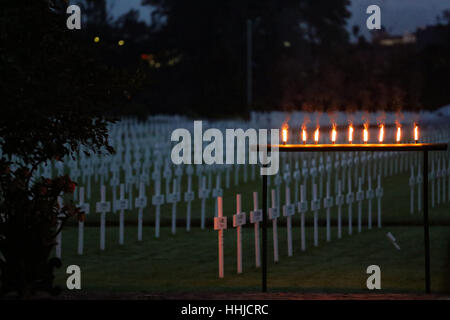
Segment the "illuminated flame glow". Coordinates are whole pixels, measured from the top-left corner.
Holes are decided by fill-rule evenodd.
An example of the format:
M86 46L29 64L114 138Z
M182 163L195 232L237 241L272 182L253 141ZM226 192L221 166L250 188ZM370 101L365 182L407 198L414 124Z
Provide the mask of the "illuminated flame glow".
M305 128L302 128L302 139L303 143L306 143L307 139L307 133Z
M384 139L384 125L382 125L380 126L379 137L379 142L382 143Z
M317 128L314 133L314 140L316 144L318 143L319 139L319 128Z
M414 128L414 139L416 143L418 142L419 138L419 129L417 125L415 123Z
M363 135L363 139L364 143L367 143L368 141L368 131L366 123L364 126Z
M332 130L332 134L331 139L333 144L336 142L337 132L335 128L335 126L333 126Z
M401 127L397 127L396 140L397 143L399 143L401 139Z
M349 136L348 134L349 139L349 143L352 143L353 139L353 132L354 130L352 125L350 125L349 128Z
M285 143L286 145L288 138L288 130L286 127L282 129L282 139L283 143Z

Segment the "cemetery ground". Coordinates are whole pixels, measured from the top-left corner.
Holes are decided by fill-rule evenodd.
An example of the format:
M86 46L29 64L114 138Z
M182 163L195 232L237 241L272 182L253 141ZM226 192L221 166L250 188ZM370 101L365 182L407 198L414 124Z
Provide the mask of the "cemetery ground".
M217 232L213 230L214 199L208 198L206 209L207 222L205 230L199 228L200 207L199 200L192 203L192 225L190 233L185 230L185 203L179 203L177 207L177 229L175 235L171 234L170 224L171 214L171 205L164 205L161 209L161 234L159 239L154 238L154 206L149 206L144 211L143 242L137 242L137 209L126 213L125 244L119 245L118 213L107 214L106 251L99 251L99 215L94 213L88 215L86 221L84 255L77 255L77 228L72 224L63 229L62 254L63 267L58 270L56 283L64 287L66 278L65 267L72 264L80 265L82 272L82 290L78 292L64 293L63 297L98 295L106 297L116 294L129 294L136 297L165 297L195 294L213 297L218 294L255 293L260 292L261 270L255 266L253 225L248 224L243 229L243 274L236 274L236 230L232 226L232 216L235 212L236 193L242 193L242 210L248 214L253 209L252 192L257 190L261 195L261 181L257 173L257 180L233 187L224 190L224 215L228 217L228 229L224 231L225 269L225 279L218 279L217 248ZM306 251L300 251L300 218L298 213L293 218L293 241L294 253L292 257L287 257L286 222L284 218L279 219L278 232L280 260L276 265L273 261L272 236L272 224L268 222L268 284L269 292L320 294L358 293L363 294L398 293L415 294L424 292L424 256L422 214L416 211L412 216L409 211L410 190L408 184L409 174L383 178L384 196L382 200L382 229L376 228L376 202L373 203L373 229L368 231L366 203L363 207L363 228L360 234L357 229L357 207L353 203L353 235L347 235L347 205L342 206L342 238L337 240L336 215L337 208L333 207L331 215L332 219L331 242L327 243L325 237L325 213L323 208L320 212L319 247L313 247L312 212L306 213ZM450 202L432 209L430 201L431 271L432 293L448 294L450 290ZM366 268L373 264L380 265L382 290L370 293L366 287ZM402 250L397 250L385 235L390 231L396 238ZM98 192L99 187L93 183L93 193ZM282 185L280 198L284 204L284 194ZM312 195L308 187L308 198ZM216 185L213 177L212 186ZM99 198L93 194L93 199Z

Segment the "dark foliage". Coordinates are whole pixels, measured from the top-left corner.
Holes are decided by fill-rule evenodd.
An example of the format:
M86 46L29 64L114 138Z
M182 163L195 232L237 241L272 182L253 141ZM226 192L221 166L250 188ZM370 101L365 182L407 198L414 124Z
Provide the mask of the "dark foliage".
M83 216L71 203L60 208L57 203L58 195L72 193L76 185L67 176L49 179L33 176L38 165L50 160L61 161L83 145L92 152L113 152L107 143L107 124L113 120L106 111L116 103L123 104L129 94L128 83L134 83L136 79L118 70L112 69L105 65L91 46L81 43L75 31L66 29L65 1L25 0L20 1L3 1L0 16L0 88L1 103L0 132L0 252L1 288L2 292L16 291L25 296L37 290L47 290L55 293L52 283L52 268L61 265L56 259L48 259L55 243L54 239L64 221L71 216Z

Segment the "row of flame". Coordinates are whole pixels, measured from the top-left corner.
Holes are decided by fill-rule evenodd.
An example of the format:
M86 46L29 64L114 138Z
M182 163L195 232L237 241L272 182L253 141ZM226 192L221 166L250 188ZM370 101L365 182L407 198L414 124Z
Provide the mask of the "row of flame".
M286 125L282 129L282 140L283 144L286 144L288 139L288 129ZM354 133L354 129L352 125L349 125L348 132L348 139L349 143L353 142ZM384 125L380 125L379 130L378 139L379 143L383 143L384 137ZM369 134L368 130L367 125L364 125L363 132L363 139L364 143L368 143L369 138ZM397 126L396 131L396 142L399 143L401 142L402 130L400 126ZM413 133L415 142L417 143L419 139L419 130L418 125L414 124L414 129ZM331 140L334 145L337 138L337 131L334 125L331 132ZM305 145L307 141L307 130L304 128L302 128L301 139ZM319 137L320 133L318 127L314 132L314 141L317 145L319 141Z

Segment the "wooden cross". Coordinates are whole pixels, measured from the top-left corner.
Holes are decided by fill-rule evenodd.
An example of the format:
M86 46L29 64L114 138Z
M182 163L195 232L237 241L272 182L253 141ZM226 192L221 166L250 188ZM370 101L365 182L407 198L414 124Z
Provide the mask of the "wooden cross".
M237 233L237 272L238 274L242 273L242 226L245 225L246 221L246 213L241 211L241 195L237 193L236 198L236 214L233 215L233 227L236 227Z
M219 278L223 278L224 276L224 255L223 234L223 230L227 229L227 217L223 217L223 210L222 197L218 197L218 217L214 217L214 230L218 230L218 240L219 272Z

